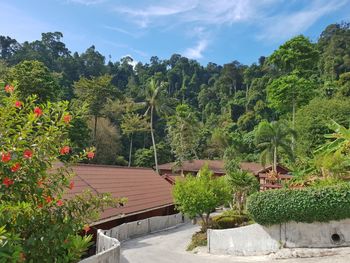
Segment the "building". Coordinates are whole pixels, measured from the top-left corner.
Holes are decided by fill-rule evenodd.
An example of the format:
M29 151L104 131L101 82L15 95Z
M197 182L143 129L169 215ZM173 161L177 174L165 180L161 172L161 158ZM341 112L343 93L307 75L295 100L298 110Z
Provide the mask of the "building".
M155 216L171 215L175 213L173 200L171 192L172 186L160 176L155 173L153 169L147 168L131 168L103 165L80 164L72 167L76 175L73 179L74 183L74 188L67 193L65 198L69 198L87 189L94 193L111 193L113 197L124 197L128 199L127 203L123 207L106 209L101 215L98 221L91 224L94 228L109 229L123 223L135 221Z
M163 164L158 166L159 172L166 180L172 184L174 184L176 179L181 174L181 170L185 174L191 174L196 175L201 168L206 164L208 164L209 169L213 171L214 176L221 176L225 175L224 162L223 160L192 160L183 162L182 166L174 168L176 163L171 163ZM269 174L272 170L272 165L263 166L259 163L251 162L241 162L240 165L241 169L252 173L259 180L260 184L260 189L263 190L278 188L282 188L281 181L289 180L292 177L289 173L288 169L278 164L277 167L277 171L280 175L278 179L280 182L274 182L269 179Z

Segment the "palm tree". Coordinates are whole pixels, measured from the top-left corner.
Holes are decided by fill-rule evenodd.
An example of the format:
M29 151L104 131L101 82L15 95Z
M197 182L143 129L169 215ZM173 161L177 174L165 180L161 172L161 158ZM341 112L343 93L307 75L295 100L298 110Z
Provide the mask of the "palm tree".
M146 88L145 92L146 98L147 109L144 115L146 116L146 115L150 114L150 128L153 147L155 163L155 168L157 173L159 172L158 167L156 144L154 134L153 123L154 111L158 113L159 114L165 114L169 113L170 109L167 99L166 94L163 83L161 83L152 78L149 84Z
M239 214L241 214L244 210L247 198L249 195L259 190L259 183L257 179L256 179L254 175L246 171L244 171L240 169L234 169L236 170L229 169L226 175L226 178L230 186L231 186L234 197L233 200L236 204Z
M274 121L270 123L264 121L259 124L255 136L255 141L257 146L263 150L261 153L260 160L264 166L267 162L272 162L273 164L272 168L273 172L277 173L277 167L278 157L281 151L287 154L293 161L294 157L292 147L292 138L296 136L295 131L289 127L287 123L283 121L278 122Z

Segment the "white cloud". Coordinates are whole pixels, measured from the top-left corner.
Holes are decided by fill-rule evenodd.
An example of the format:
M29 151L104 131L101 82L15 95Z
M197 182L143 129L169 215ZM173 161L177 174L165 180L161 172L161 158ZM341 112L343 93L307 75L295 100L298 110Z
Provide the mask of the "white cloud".
M263 20L261 24L262 32L258 35L258 39L263 40L275 41L287 39L298 34L300 34L307 30L310 27L318 20L322 17L340 8L345 5L349 1L345 0L316 0L312 1L311 0L309 5L301 10L280 14L272 17L268 17Z
M106 2L106 0L66 0L69 2L85 5L90 6L88 5L93 5L100 4Z
M129 31L123 29L119 27L109 26L105 25L107 26L104 26L104 28L114 31L121 33L122 33L131 37L136 38L140 37L141 34L132 33Z
M114 9L116 12L130 17L132 21L138 25L142 28L148 27L150 23L151 23L157 19L166 18L170 16L179 15L185 12L188 12L196 7L195 2L196 4L197 0L190 0L182 2L173 1L169 1L162 5L151 5L140 8L133 8L126 6L119 6Z
M132 61L129 61L128 64L132 66L134 69L135 67L138 63L139 62L135 60L132 56L133 55L127 54L123 56L122 55L121 59L124 58L128 57L132 59Z
M258 1L250 0L222 0L218 1L206 0L190 0L181 2L174 0L169 0L167 1L163 1L162 4L157 3L132 8L128 6L119 6L114 10L117 12L126 15L135 23L142 27L146 27L152 24L156 24L160 19L173 18L176 16L176 20L172 19L171 23L177 23L196 22L209 25L216 24L216 25L227 24L231 24L236 22L245 21L255 18L260 15L258 14L280 0L262 0Z
M208 45L208 40L202 39L204 40L200 40L195 47L189 48L184 51L184 56L185 56L192 59L200 59L203 57L203 53L207 47Z

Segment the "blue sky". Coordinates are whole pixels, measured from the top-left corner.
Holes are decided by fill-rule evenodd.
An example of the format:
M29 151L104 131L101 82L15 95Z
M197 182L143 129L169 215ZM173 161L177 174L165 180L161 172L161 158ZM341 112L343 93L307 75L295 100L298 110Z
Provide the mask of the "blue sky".
M20 41L40 39L40 32L59 31L64 34L63 40L71 51L82 52L93 44L108 60L109 54L114 62L126 55L130 55L137 61L148 62L151 56L155 55L162 59L168 59L172 54L177 53L197 60L204 65L210 62L222 64L237 60L245 64L250 64L257 61L260 56L267 56L282 43L295 35L303 34L315 41L324 28L329 24L345 20L350 22L350 0L215 0L164 0L160 1L148 0L142 1L134 0L0 0L1 15L0 30L0 35L7 35Z

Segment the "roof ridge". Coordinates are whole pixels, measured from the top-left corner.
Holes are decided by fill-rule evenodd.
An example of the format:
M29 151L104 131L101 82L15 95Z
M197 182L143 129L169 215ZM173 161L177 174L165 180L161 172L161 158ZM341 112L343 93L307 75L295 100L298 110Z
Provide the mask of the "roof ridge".
M147 167L134 167L120 166L116 165L100 164L89 164L83 163L79 163L74 165L73 164L73 168L75 166L83 166L98 167L115 168L127 169L134 170L132 169L139 170L150 170L154 171L154 169Z

